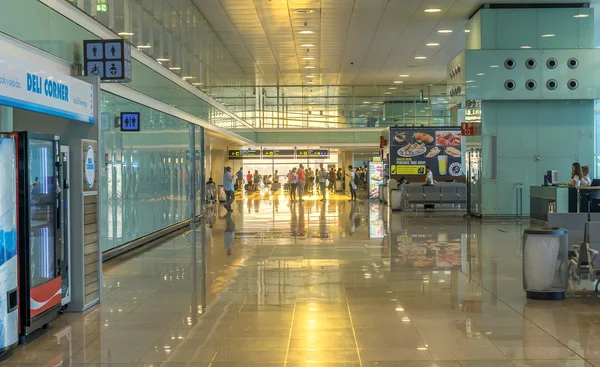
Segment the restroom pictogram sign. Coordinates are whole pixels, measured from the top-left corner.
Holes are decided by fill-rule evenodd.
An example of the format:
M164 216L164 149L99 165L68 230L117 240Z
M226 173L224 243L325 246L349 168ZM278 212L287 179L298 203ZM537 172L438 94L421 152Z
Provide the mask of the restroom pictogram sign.
M131 45L122 39L117 39L113 40L84 40L84 69L87 76L96 76L105 82L127 82L131 81Z

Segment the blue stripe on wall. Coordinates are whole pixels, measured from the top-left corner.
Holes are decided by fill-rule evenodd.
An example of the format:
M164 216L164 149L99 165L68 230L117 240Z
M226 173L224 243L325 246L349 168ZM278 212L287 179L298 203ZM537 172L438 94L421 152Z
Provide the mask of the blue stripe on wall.
M70 119L89 123L94 125L94 117L92 117L76 113L69 112L55 108L34 103L27 102L9 97L5 96L0 96L0 105L5 105L9 106L42 113Z

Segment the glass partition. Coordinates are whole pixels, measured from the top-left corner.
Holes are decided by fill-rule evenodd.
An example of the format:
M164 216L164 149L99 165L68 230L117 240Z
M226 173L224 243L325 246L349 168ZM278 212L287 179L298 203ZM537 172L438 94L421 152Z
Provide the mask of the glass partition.
M195 125L193 131L196 137L195 147L191 147L190 142L191 125L185 121L103 91L101 102L101 111L104 121L113 121L123 111L140 111L140 119L144 121L144 129L139 132L122 132L111 124L101 125L100 144L100 161L107 164L100 170L100 241L103 252L190 218L191 211L190 196L195 194L198 201L197 213L201 213L201 184L204 180L200 165L203 160L203 128ZM191 167L191 151L196 155L196 167ZM191 182L196 179L196 193L191 191Z

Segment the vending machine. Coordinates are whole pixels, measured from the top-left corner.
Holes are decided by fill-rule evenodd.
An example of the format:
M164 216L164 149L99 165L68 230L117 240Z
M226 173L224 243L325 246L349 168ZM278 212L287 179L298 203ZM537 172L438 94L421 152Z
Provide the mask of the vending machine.
M18 246L17 227L18 219L17 182L17 136L13 134L6 134L0 133L0 171L2 175L0 182L0 353L4 353L17 344L19 335L18 308Z
M18 180L19 220L19 282L20 335L24 343L26 337L34 331L45 326L57 316L61 306L62 295L61 260L63 233L63 199L62 180L60 176L62 161L60 154L59 137L51 135L43 135L26 132L18 132Z

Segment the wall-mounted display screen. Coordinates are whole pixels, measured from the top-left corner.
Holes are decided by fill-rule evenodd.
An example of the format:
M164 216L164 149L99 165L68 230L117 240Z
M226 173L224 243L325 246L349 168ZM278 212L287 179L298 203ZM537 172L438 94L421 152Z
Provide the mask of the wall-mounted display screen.
M314 158L327 158L330 152L326 149L300 149L296 151L298 159L299 158L303 157Z

